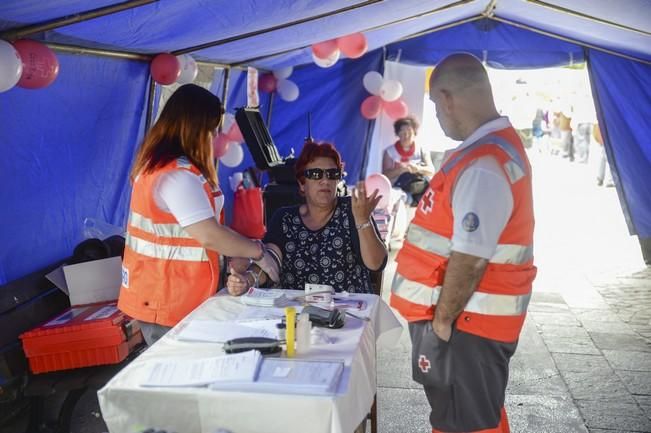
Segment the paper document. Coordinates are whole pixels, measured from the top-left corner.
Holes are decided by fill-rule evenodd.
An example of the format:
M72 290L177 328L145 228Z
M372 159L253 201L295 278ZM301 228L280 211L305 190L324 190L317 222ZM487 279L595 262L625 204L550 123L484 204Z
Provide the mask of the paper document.
M344 367L344 362L336 360L310 360L267 357L262 361L257 378L254 382L241 383L231 382L215 382L210 385L212 389L278 393L291 394L320 395L333 394L337 389Z
M284 290L280 289L261 289L252 287L245 294L240 297L241 301L246 305L254 306L273 307L283 307L288 305L292 302L285 296Z
M181 329L177 333L177 340L182 341L207 342L222 343L235 338L254 337L260 337L277 338L278 336L275 324L268 321L259 321L239 323L211 320L193 320L188 323Z
M202 359L186 359L158 361L152 364L150 373L142 386L151 387L169 387L202 386L217 382L227 382L252 383L255 379L262 357L259 351L249 351L241 353Z

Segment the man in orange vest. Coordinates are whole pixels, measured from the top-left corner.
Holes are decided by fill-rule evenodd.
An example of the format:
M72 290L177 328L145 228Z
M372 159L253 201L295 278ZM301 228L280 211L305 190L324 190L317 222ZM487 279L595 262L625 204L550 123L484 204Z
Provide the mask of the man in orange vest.
M408 320L412 344L412 369L414 380L422 384L432 409L430 420L433 433L456 432L507 433L509 429L504 403L509 361L515 350L526 312L536 271L533 261L533 234L534 224L530 165L520 139L506 117L501 117L496 110L487 73L479 60L469 54L455 54L441 61L430 78L430 98L436 106L436 115L446 136L463 142L447 155L420 202L409 228L404 245L396 259L398 265L392 288L391 304Z

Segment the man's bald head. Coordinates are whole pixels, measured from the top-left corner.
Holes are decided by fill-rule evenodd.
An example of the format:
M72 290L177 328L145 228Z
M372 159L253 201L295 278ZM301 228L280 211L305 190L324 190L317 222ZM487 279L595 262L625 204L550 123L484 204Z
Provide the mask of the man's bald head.
M491 88L486 70L477 58L469 54L455 54L445 58L436 67L430 79L430 99L435 103L437 116L443 130L448 136L456 140L464 140L481 125L499 116L494 104Z
M480 61L475 56L468 54L460 53L448 56L437 65L430 79L430 87L434 86L445 89L453 93L463 92L471 88L475 89L479 88L490 89L490 85L487 73Z

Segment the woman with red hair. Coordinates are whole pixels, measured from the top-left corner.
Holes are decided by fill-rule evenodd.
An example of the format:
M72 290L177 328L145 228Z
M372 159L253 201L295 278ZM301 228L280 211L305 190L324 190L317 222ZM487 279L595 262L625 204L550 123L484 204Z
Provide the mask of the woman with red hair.
M296 162L295 171L301 193L305 198L305 204L281 208L275 212L268 226L268 231L264 239L267 249L267 259L252 266L246 273L240 268L241 273L233 272L227 280L228 291L233 295L239 295L255 284L258 277L258 284L276 285L282 288L303 290L306 283L331 285L337 293L342 291L372 293L369 272L383 269L387 259L387 252L371 214L381 197L376 190L367 197L363 181L358 183L351 196L337 197L337 186L343 175L343 165L340 155L332 144L307 141Z

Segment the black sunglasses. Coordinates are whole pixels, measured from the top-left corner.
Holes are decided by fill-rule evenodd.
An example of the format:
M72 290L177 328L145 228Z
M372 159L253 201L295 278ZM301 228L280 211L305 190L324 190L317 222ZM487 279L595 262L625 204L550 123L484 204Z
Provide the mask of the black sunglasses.
M308 179L314 180L318 180L322 179L325 172L325 177L330 180L338 180L342 178L342 173L340 169L336 168L325 169L317 168L313 168L304 170L304 176Z

